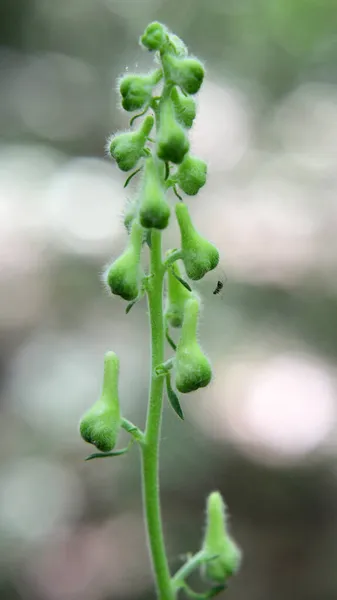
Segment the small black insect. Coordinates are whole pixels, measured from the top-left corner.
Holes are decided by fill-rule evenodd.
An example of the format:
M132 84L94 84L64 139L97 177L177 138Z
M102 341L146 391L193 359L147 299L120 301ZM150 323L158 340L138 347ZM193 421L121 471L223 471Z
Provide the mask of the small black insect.
M223 288L224 284L223 282L219 280L217 283L216 287L213 292L214 295L216 295L220 293L220 292Z

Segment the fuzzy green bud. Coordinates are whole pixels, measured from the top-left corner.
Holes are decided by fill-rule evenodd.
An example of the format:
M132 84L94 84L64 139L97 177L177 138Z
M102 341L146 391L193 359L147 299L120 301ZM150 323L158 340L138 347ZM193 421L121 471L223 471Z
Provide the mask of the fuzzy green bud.
M193 280L199 280L208 272L214 269L218 265L219 259L219 253L216 247L197 232L192 223L186 204L181 202L176 204L176 213L181 235L182 257L188 277Z
M181 163L185 155L189 149L189 142L184 130L178 122L177 122L173 104L170 97L163 97L159 107L159 127L157 137L157 153L159 158L166 162L170 161L176 164Z
M240 566L241 560L241 552L235 542L228 534L226 524L226 508L221 495L219 492L212 492L207 499L207 516L205 537L203 545L204 552L210 557L214 556L214 558L208 561L203 564L203 571L207 578L216 583L225 583L227 579L237 572Z
M168 224L170 215L170 208L166 200L163 186L160 178L159 167L153 157L152 155L145 160L145 169L142 189L140 199L140 208L139 215L141 225L146 228L154 228L162 230L166 228Z
M165 74L168 80L177 85L187 94L196 94L199 90L202 84L204 77L204 68L200 61L194 58L180 58L166 52L162 57L162 61Z
M186 96L176 87L173 87L171 94L171 98L174 106L175 114L177 119L180 124L187 128L191 128L196 115L196 102L192 97Z
M200 188L204 186L206 182L207 172L207 166L204 161L196 157L190 155L186 155L177 172L175 178L180 188L188 195L196 195L200 189Z
M206 386L210 383L212 376L212 372L210 362L204 354L199 345L197 339L197 334L199 314L199 302L195 296L185 302L184 312L184 316L180 339L176 350L175 369L175 383L178 390L182 393L188 393Z
M120 81L120 91L122 98L122 106L126 111L131 112L142 109L151 102L152 94L154 88L159 82L162 77L162 71L159 69L149 75L140 75L132 74L124 76Z
M85 441L94 445L102 452L107 452L112 450L115 446L121 424L121 420L118 393L119 359L112 351L105 354L103 387L101 396L87 412L85 413L80 422L80 434Z
M167 272L167 291L168 291L165 315L167 322L171 327L178 328L182 327L185 309L185 303L192 297L192 293L183 286L178 279L174 276L173 272L179 277L181 277L181 273L177 262L174 262ZM166 256L170 256L171 252L170 250Z
M119 168L123 171L129 171L135 167L143 154L145 144L153 126L154 122L153 116L148 115L144 120L138 130L122 133L113 137L108 143L110 155L116 160Z
M106 278L107 283L112 293L119 296L128 301L135 300L139 294L142 275L142 270L140 258L143 240L143 229L137 221L133 221L127 247L123 253L112 264L107 271Z
M158 22L151 22L146 28L143 34L140 39L140 43L146 48L152 51L161 49L167 39L167 31L166 27L162 24Z

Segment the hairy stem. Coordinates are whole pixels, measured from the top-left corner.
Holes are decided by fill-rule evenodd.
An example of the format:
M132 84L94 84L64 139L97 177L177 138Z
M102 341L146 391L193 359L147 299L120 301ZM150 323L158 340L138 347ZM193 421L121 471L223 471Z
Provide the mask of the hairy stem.
M155 376L155 368L164 361L164 329L163 306L163 284L164 270L162 261L161 238L161 231L151 230L151 285L148 291L148 300L150 317L152 358L151 367L151 384L145 435L145 442L142 448L142 481L146 523L153 569L160 600L175 600L176 595L172 586L163 537L159 490L159 446L161 426L164 378Z

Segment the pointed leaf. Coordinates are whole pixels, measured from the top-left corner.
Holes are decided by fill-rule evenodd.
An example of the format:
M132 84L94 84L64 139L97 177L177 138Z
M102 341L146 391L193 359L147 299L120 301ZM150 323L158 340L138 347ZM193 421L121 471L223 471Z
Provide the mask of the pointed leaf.
M173 190L178 199L182 202L183 202L183 199L178 192L176 187L174 184L173 189Z
M172 269L171 271L174 276L188 291L192 292L192 289L188 283L176 274L174 270Z
M176 413L180 419L184 420L184 415L182 409L180 405L179 399L177 395L173 389L171 385L171 379L170 374L166 374L166 381L167 395L170 403L173 409Z
M131 174L130 175L126 180L124 184L124 188L126 188L133 177L142 170L143 167L141 166L135 171Z
M128 314L133 307L139 300L138 297L137 299L133 301L128 304L125 310L126 314Z
M128 452L129 450L129 445L128 447L118 450L104 453L98 452L99 453L94 453L85 458L85 461L87 461L98 458L102 458L119 456L124 454Z
M175 343L171 337L169 333L168 327L166 327L165 334L167 340L173 350L176 351L177 347Z

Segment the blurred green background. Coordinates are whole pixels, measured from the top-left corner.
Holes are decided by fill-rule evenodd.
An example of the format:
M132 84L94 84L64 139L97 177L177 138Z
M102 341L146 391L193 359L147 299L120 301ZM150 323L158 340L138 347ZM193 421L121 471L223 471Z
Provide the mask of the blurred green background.
M120 214L133 187L123 190L124 178L104 155L106 136L127 126L128 117L117 108L116 79L128 70L141 72L151 67L150 57L137 46L137 39L149 21L160 20L185 40L191 52L206 62L207 78L199 97L199 111L192 137L192 151L209 162L209 183L196 198L188 200L197 227L221 249L222 265L197 286L204 302L201 343L213 361L216 375L211 387L181 400L187 417L183 424L166 407L162 434L161 475L163 510L168 551L172 571L181 565L181 554L198 549L202 538L205 500L211 489L220 489L229 505L232 531L244 551L244 565L225 597L229 600L334 600L337 596L337 449L336 445L337 377L337 169L337 0L1 0L0 7L0 360L1 379L0 464L0 597L4 600L147 600L154 599L142 520L138 452L110 461L83 462L89 450L76 433L80 415L99 396L104 352L112 348L121 358L121 400L125 416L142 425L145 412L149 358L146 306L142 302L126 317L123 302L106 294L99 274L126 243ZM166 237L167 247L177 243L177 230L173 225ZM221 295L212 293L218 279L226 281Z

